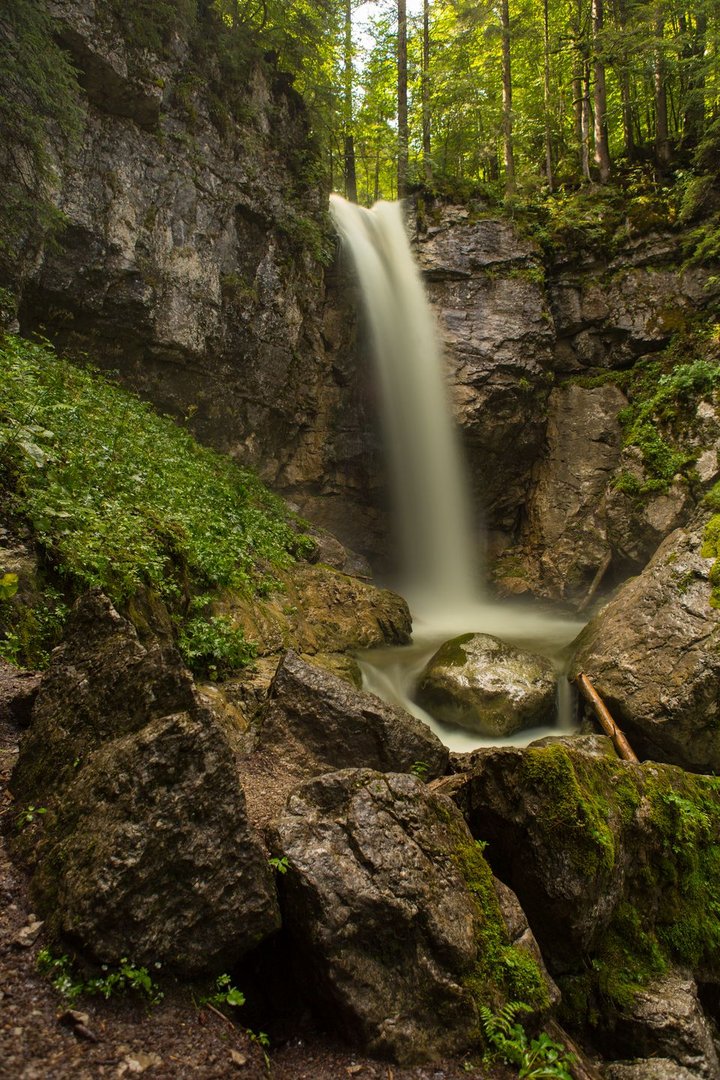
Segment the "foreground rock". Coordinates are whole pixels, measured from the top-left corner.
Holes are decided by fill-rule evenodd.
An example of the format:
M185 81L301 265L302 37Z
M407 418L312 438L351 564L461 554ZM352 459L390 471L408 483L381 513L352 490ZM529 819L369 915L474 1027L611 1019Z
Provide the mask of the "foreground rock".
M685 972L671 971L640 991L631 1006L618 1022L617 1037L633 1055L657 1055L673 1061L679 1069L687 1069L692 1076L716 1080L720 1075L720 1065L711 1027L698 998L697 987L693 978Z
M267 705L260 715L257 746L260 751L272 751L282 758L283 768L308 776L324 771L360 766L384 772L408 772L415 763L423 762L425 774L431 778L441 775L447 770L449 752L429 727L405 711L387 704L372 694L355 689L346 680L303 660L290 650L282 659L270 688Z
M554 977L559 977L566 1013L576 1025L590 1024L614 1032L618 1015L629 1016L639 991L663 974L666 965L682 966L700 982L720 983L720 945L715 914L720 898L716 861L720 845L720 780L652 763L635 765L558 746L539 748L476 751L474 771L436 781L432 789L450 795L463 812L474 836L487 843L487 853L494 872L516 892ZM652 1037L652 1053L668 1054L658 1035Z
M416 695L417 702L439 720L491 736L509 735L522 729L552 723L555 713L555 677L552 665L548 660L516 648L489 635L481 634L466 634L445 643L431 659L421 676Z
M497 1006L520 995L541 1010L549 1004L549 994L537 965L524 947L514 945L502 919L489 868L455 808L447 800L433 795L414 777L362 770L334 772L309 782L292 795L273 835L274 853L288 859L289 869L282 879L284 921L302 968L304 985L311 989L324 1018L369 1052L407 1063L436 1060L468 1049L478 1037L478 1005Z
M33 867L32 894L52 933L64 936L100 962L115 963L127 956L136 964L156 964L185 975L228 967L280 924L272 876L258 837L249 825L232 754L220 727L196 696L191 680L173 649L139 642L133 626L119 616L105 597L94 593L79 603L71 619L65 643L56 651L39 693L11 784L20 815L29 805L45 809L21 832L17 847Z
M702 557L702 526L677 531L667 538L641 575L625 584L613 600L590 622L578 639L572 672L586 671L638 754L699 771L719 771L720 763L720 611L711 607L709 575L713 560Z

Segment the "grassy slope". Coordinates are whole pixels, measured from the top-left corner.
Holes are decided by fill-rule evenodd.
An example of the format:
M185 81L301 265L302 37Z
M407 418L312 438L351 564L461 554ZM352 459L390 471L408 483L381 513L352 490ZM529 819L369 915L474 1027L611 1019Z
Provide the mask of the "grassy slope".
M121 605L142 589L150 589L186 620L181 638L190 654L203 652L203 638L236 655L235 661L247 660L236 632L219 620L197 616L215 590L228 587L249 593L266 591L273 583L272 568L289 566L308 546L282 502L270 494L252 474L221 455L199 445L187 431L94 371L77 367L57 356L51 347L6 334L0 338L2 393L0 400L0 480L10 521L28 525L43 555L48 577L42 596L49 622L48 638L59 632L65 601L86 587L99 586ZM15 661L36 663L41 657L32 633L18 641L17 613L8 596L0 600L0 653Z

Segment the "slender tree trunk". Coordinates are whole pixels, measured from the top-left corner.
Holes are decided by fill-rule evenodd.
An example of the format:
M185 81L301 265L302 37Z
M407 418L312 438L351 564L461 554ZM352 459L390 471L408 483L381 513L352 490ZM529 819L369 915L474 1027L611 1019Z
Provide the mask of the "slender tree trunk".
M592 121L590 91L590 68L589 61L585 59L582 81L581 124L581 155L582 175L584 180L589 182L591 178L590 165L590 149Z
M508 194L513 193L516 189L515 171L512 128L512 82L511 69L509 0L502 0L501 7L502 33L502 93L503 139L505 174L505 187Z
M575 138L582 177L585 182L590 181L590 160L589 156L590 134L590 108L587 34L583 22L583 0L576 0L570 22L570 28L573 41L573 75L572 82Z
M624 147L629 162L637 159L637 150L634 132L634 125L629 52L623 47L617 70L617 74L621 97ZM621 35L621 40L626 41L628 29L626 0L617 0L616 9L616 16Z
M660 169L666 168L671 159L671 151L669 138L668 123L666 75L663 51L664 19L663 4L657 4L655 8L655 45L654 68L655 140L656 159Z
M432 183L431 130L430 101L430 31L429 27L430 5L430 0L423 0L423 49L422 72L422 125L423 147L423 164L425 182L429 187Z
M548 0L543 0L544 53L544 115L545 137L545 167L546 177L549 189L552 193L554 187L552 149L551 118L550 54L549 17L549 7Z
M409 141L408 124L407 63L407 19L406 0L398 0L397 8L398 14L397 56L398 122L398 198L402 199L407 195L408 179L408 145Z
M344 153L345 175L345 190L346 198L353 202L357 202L357 183L355 153L353 133L353 53L352 30L352 0L345 0L344 75Z
M682 142L684 146L695 147L702 136L705 122L705 79L704 60L707 30L707 15L699 10L696 15L694 32L688 27L686 42L683 52L688 72L686 98L683 121L683 131Z
M611 167L608 137L606 81L604 60L602 59L604 15L604 0L592 0L593 51L594 55L594 120L595 162L598 168L601 183L605 183L610 179Z

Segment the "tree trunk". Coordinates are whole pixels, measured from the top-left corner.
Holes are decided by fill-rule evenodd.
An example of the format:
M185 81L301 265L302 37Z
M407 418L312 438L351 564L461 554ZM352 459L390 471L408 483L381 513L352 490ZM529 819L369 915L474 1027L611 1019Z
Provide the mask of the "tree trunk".
M582 80L581 123L581 154L582 174L585 181L591 181L590 164L591 105L590 100L590 84L589 61L585 61Z
M669 139L667 103L666 75L663 51L664 19L663 4L657 4L655 10L655 44L654 69L655 139L656 158L658 165L661 170L667 166L671 159L671 151Z
M430 4L429 0L423 0L423 50L422 73L422 114L423 158L424 177L426 185L430 186L432 182L431 133L430 100L430 35L429 24Z
M353 53L352 30L352 0L345 0L344 74L344 146L345 190L346 198L353 202L357 202L357 185L354 141L352 129L353 123Z
M408 126L407 62L407 21L406 0L398 0L397 8L398 14L397 56L398 122L398 198L402 199L407 195L408 179L408 145L409 141Z
M544 53L544 115L545 137L545 167L546 177L549 189L552 193L554 187L553 170L551 124L551 97L550 74L550 48L549 25L549 7L548 0L543 0Z
M502 0L501 7L502 33L502 92L503 138L505 173L505 187L508 194L515 192L516 187L512 129L512 79L511 75L510 30L509 0Z
M703 133L705 121L705 76L704 63L707 29L707 17L705 12L698 11L695 18L695 29L693 34L689 27L683 54L688 72L686 98L683 121L683 133L682 140L683 146L696 147Z
M594 118L595 162L598 168L601 183L605 183L610 179L611 167L608 138L606 81L604 60L602 60L604 15L604 0L592 0L593 53L594 57Z
M618 64L617 73L621 97L624 145L627 158L631 162L637 159L637 148L635 139L631 81L629 67L629 54L624 48ZM618 0L616 11L617 20L621 33L621 39L625 41L627 34L627 15L626 0Z

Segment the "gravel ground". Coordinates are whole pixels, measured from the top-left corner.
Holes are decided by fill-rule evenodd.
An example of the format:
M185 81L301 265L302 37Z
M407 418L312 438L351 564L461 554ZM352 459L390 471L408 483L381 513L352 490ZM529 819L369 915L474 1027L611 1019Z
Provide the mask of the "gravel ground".
M25 875L10 859L7 838L16 827L7 781L17 755L19 733L7 718L0 715L0 890L0 1079L9 1080L82 1080L100 1077L130 1077L145 1073L149 1078L208 1080L235 1077L241 1080L329 1080L357 1077L361 1080L456 1080L469 1077L509 1080L515 1073L502 1067L485 1070L460 1060L417 1068L399 1068L362 1057L310 1030L294 1031L270 1049L269 1066L243 1029L209 1008L197 1008L187 987L165 988L165 999L153 1009L122 999L82 999L74 1007L74 1019L46 978L37 972L37 953L44 943L42 930L30 930L34 920Z

